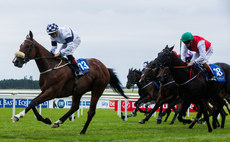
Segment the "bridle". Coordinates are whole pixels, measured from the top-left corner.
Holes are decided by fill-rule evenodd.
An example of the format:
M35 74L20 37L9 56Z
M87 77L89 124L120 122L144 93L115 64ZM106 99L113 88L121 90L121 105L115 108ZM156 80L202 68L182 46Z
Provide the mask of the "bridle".
M26 38L23 44L22 42L22 46L25 42L26 41L28 41L32 43L32 45L25 45L30 47L27 48L29 48L29 52L26 53L20 52L26 55L25 56L24 58L21 58L23 63L27 63L29 61L33 59L29 57L31 53L33 48L39 49L38 48L34 42L34 41L27 38L27 40ZM34 60L45 59L53 59L57 57L46 56L48 57L39 57L33 58Z

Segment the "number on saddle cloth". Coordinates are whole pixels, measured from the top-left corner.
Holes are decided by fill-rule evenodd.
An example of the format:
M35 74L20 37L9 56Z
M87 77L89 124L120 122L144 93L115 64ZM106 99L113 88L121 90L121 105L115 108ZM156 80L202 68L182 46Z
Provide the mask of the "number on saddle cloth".
M216 76L217 82L225 82L226 81L225 76L223 71L219 66L214 64L210 64L210 68L212 69L214 75Z
M77 63L79 67L79 68L82 72L83 74L87 74L89 72L90 68L86 60L87 59L81 58L80 57L77 61Z
M210 67L213 73L216 77L216 81L219 82L226 82L225 76L223 70L217 65L213 64L209 64ZM199 66L202 66L198 63L195 63L196 67L202 70L204 74L208 77L208 73Z

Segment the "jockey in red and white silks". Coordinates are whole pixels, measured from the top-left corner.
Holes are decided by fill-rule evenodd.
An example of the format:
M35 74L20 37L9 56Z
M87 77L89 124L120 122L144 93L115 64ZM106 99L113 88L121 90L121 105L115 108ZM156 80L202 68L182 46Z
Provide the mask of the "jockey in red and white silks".
M215 81L216 79L208 63L208 60L213 53L213 49L210 42L203 38L203 37L198 36L194 36L189 32L187 32L182 35L181 40L184 44L182 47L181 55L181 59L185 62L186 58L186 53L187 55L188 50L193 51L193 55L191 60L190 61L187 65L188 67L193 65L195 63L199 63L203 69L207 71L209 78L208 80L211 81Z
M192 40L191 45L192 46L189 46L185 44L183 44L181 55L181 58L184 62L185 61L186 55L189 50L192 51L194 51L193 54L192 58L190 62L194 62L202 64L207 63L208 63L208 60L213 53L213 49L210 42L206 40L202 37L198 36L193 36L194 40Z

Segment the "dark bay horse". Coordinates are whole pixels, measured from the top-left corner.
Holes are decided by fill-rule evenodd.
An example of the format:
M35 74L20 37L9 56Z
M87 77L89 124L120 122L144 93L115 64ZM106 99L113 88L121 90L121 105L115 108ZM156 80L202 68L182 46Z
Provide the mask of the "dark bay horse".
M157 93L158 88L153 84L155 83L151 83L147 85L144 85L140 84L139 80L141 79L142 71L136 69L130 68L128 72L127 79L126 88L129 89L136 84L138 88L138 93L140 97L135 103L135 108L132 112L131 114L127 115L127 117L131 117L133 116L135 117L138 110L143 113L147 114L148 113L147 109L148 105L155 103L155 99L156 99L158 94ZM139 108L144 104L145 104L146 110L144 111L141 109ZM122 115L122 120L124 117L122 113Z
M51 126L56 129L60 124L64 123L66 119L79 109L80 100L83 94L91 90L91 100L87 120L80 134L85 134L86 131L96 111L96 106L98 101L106 87L108 82L114 90L126 98L127 98L120 86L120 82L116 75L112 69L108 69L103 63L98 60L93 58L87 59L88 65L89 63L90 70L87 74L81 77L76 80L72 71L68 66L68 63L60 58L56 58L47 50L36 41L33 39L33 35L30 30L29 34L20 46L20 50L14 55L16 56L13 61L14 65L18 67L22 67L24 63L34 59L40 72L39 87L40 85L41 92L38 96L33 99L27 108L18 114L12 117L13 120L18 121L20 117L22 117L31 109L32 109L38 121L41 121L47 124L51 124L51 120L48 118L44 118L40 115L35 107L40 104L51 99L72 96L72 104L70 110Z
M206 103L211 99L215 101L216 105L214 106L212 116L213 114L213 119L217 120L217 116L223 107L224 103L225 103L223 99L219 96L220 91L224 89L229 95L230 91L230 67L228 64L222 63L217 63L218 66L221 67L225 74L226 80L228 81L224 82L208 82L206 81L206 77L198 68L194 66L187 68L186 62L185 64L173 51L173 47L169 48L167 45L159 54L158 52L158 57L156 58L156 62L158 66L162 68L167 67L169 67L171 73L176 83L179 87L179 93L180 97L183 101L182 104L182 108L179 114L178 119L180 121L184 123L191 123L192 121L187 119L183 119L182 115L186 113L186 111L191 103L193 103L199 105L201 113L204 114L204 120L205 120L208 127L208 131L211 133L212 129L210 125L208 112L206 107ZM213 124L214 129L216 128L215 124L214 126Z
M141 79L141 82L150 82L153 80L158 80L160 83L159 94L156 100L156 103L154 107L146 117L146 118L140 121L139 122L139 123L144 124L146 120L147 122L149 119L156 110L161 106L166 103L168 103L169 106L168 107L163 113L160 112L158 117L157 119L157 123L160 124L163 116L167 113L167 116L165 120L166 121L172 109L174 110L175 114L170 124L173 124L176 119L178 112L174 106L178 103L180 102L179 94L178 93L178 89L175 82L170 73L164 74L162 76L162 70L161 70L154 65L154 62L156 61L152 61L151 63L150 61L150 67L145 69ZM158 76L154 75L156 70L159 70L157 75Z

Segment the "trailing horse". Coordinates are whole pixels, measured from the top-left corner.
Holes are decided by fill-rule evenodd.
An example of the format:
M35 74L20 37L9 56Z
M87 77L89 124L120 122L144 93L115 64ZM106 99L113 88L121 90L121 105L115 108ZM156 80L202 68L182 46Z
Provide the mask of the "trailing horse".
M131 112L132 113L126 116L129 117L138 115L136 114L138 110L143 113L147 114L148 113L147 109L148 105L155 103L155 99L157 98L158 93L158 88L153 84L152 83L147 85L141 85L139 81L141 78L142 72L139 70L133 69L129 69L128 76L127 74L127 79L126 88L129 89L136 84L138 88L138 93L140 97L135 103L135 109ZM146 110L144 111L141 109L139 108L144 104L145 104ZM121 112L122 116L122 119L126 118L125 117Z
M147 122L149 119L156 110L161 106L166 103L168 103L168 108L162 113L160 112L158 117L157 119L157 123L160 124L163 116L167 113L167 116L165 120L166 121L172 109L174 110L175 114L170 124L173 124L176 119L176 117L178 113L177 109L174 106L180 102L181 101L179 97L178 90L178 89L174 80L169 72L165 71L167 69L160 70L154 64L155 61L150 62L150 68L146 68L144 71L144 74L142 75L141 82L150 82L153 80L158 80L160 83L161 84L158 90L159 92L159 94L156 100L156 103L153 109L151 111L150 109L150 114L146 116L146 118L140 121L139 122L139 123L144 124L146 120ZM156 70L159 70L157 75L157 77L155 74ZM163 72L166 72L166 74L161 73Z
M212 115L214 120L217 120L217 116L223 107L224 103L225 103L223 99L219 96L220 91L224 89L228 93L230 93L230 66L224 63L219 63L217 64L223 71L225 75L226 81L227 82L208 82L207 83L205 74L202 73L198 68L194 66L187 68L187 66L173 51L173 47L169 48L167 45L159 54L158 52L158 57L156 58L156 62L158 66L162 68L167 67L169 67L171 73L176 83L179 87L179 94L182 100L183 100L182 104L182 108L179 114L178 119L180 121L184 123L191 123L192 121L193 120L183 119L182 115L186 113L186 111L191 103L197 104L200 106L200 110L204 115L204 119L206 122L208 127L208 131L211 133L212 129L210 125L208 111L206 107L206 102L208 102L210 98L211 99L215 101L216 105L214 106ZM217 127L216 124L213 124L214 129Z
M18 121L20 117L22 117L31 109L32 109L38 121L41 121L47 124L51 124L51 120L48 118L44 118L40 115L35 107L40 104L51 99L72 96L72 104L70 110L51 126L56 129L60 124L64 123L66 119L79 109L80 100L83 94L91 90L91 100L87 120L80 134L85 134L86 131L96 111L96 106L98 101L106 87L108 82L114 90L126 98L128 98L124 93L120 85L120 82L116 75L112 69L108 69L102 62L98 60L93 58L87 59L90 70L87 74L77 79L77 82L71 70L67 65L69 64L60 58L56 58L47 50L36 41L33 39L33 35L30 30L29 34L24 41L20 46L20 50L15 54L16 56L13 61L14 65L18 67L22 67L24 63L34 59L40 72L39 87L40 85L41 93L32 100L27 108L18 114L12 117L13 120Z

